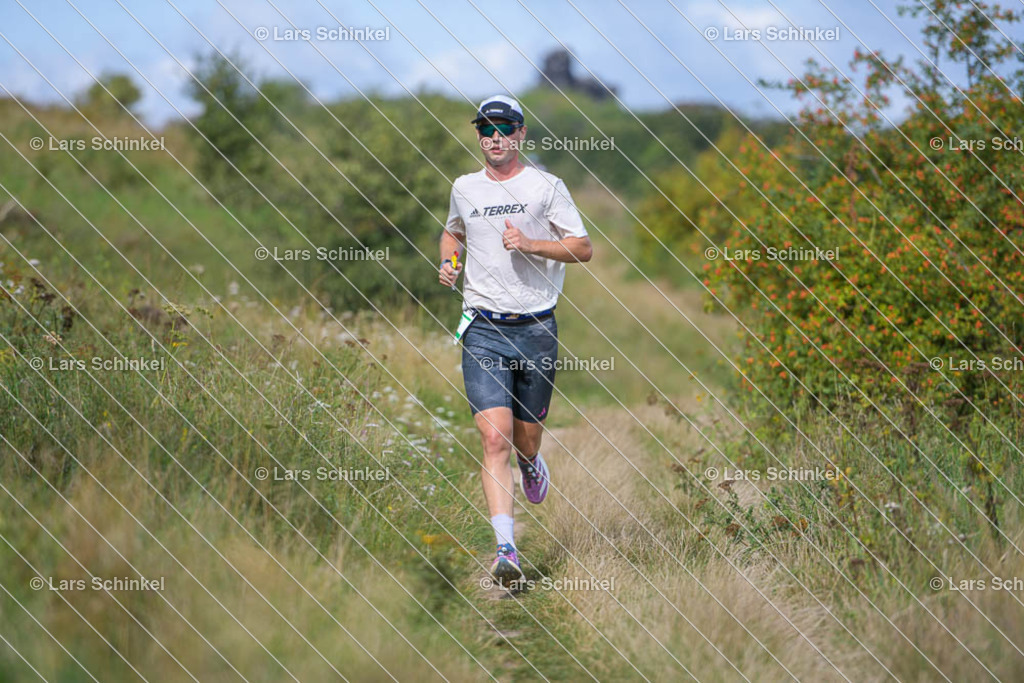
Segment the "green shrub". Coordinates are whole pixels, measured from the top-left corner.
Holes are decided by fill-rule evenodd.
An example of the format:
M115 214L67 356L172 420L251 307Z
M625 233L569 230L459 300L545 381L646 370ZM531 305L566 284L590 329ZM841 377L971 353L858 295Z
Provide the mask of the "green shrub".
M801 97L815 96L799 116L800 133L770 151L751 138L740 144L732 159L747 178L699 210L695 221L723 253L703 265L706 286L753 331L740 360L747 379L781 407L809 401L806 388L827 405L836 406L849 399L897 404L912 430L920 406L899 383L957 424L971 409L961 392L988 415L1018 415L1022 369L994 369L995 362L1020 359L1024 209L1018 195L1022 182L1021 150L998 149L997 137L1024 129L1024 110L1020 105L1021 72L1006 74L1013 47L990 25L977 24L972 12L957 13L958 3L937 2L935 9L976 52L1005 74L1002 79L978 68L970 54L936 42L939 57L967 61L972 78L963 94L931 73L926 64L912 68L876 53L855 53L849 76L813 65L802 78L781 86ZM913 105L896 129L879 112L889 109L892 90L899 90ZM837 252L822 260L772 260L768 250L815 249ZM1018 15L984 4L981 9L1001 21L1016 21ZM950 148L972 140L988 143L974 154ZM651 213L666 225L673 208L665 203ZM702 253L710 244L693 239L689 246ZM941 375L928 365L935 358L942 359ZM928 36L937 20L929 13Z

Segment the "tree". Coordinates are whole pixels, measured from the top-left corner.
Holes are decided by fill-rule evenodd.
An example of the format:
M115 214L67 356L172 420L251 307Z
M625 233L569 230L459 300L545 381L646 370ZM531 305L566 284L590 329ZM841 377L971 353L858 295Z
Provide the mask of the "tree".
M907 389L935 409L947 411L953 423L972 409L964 396L989 415L1019 416L1019 404L1007 390L1024 399L1022 373L992 367L992 359L1024 357L1024 333L1019 316L1024 307L1024 170L1012 132L1024 130L1020 70L1012 70L1012 45L991 23L978 21L977 11L1011 25L1020 15L977 0L970 3L939 1L925 17L935 63L965 62L968 84L952 84L926 60L910 66L876 52L856 52L846 73L812 64L802 77L780 85L808 103L798 117L799 132L771 151L749 138L733 159L747 179L724 198L735 217L716 201L699 211L697 222L707 234L723 236L717 245L744 257L704 263L705 283L754 333L740 357L748 390L755 384L779 407L808 401L807 388L825 405L839 406L850 400L900 403L912 424L920 405ZM903 121L895 128L882 116L894 91L901 91L912 104ZM771 252L817 248L836 251L833 258L772 259ZM946 366L943 375L934 370L934 358ZM959 38L943 37L947 24Z
M88 88L80 101L80 106L89 109L94 113L115 114L120 112L124 109L131 110L141 98L142 93L127 74L102 74L93 85Z
M265 154L257 143L269 130L269 109L258 90L249 83L244 75L245 63L239 55L222 56L217 52L200 58L188 88L193 99L202 106L202 110L193 122L198 132L195 137L199 160L199 171L202 179L216 191L224 192L235 191L246 185L238 173L258 180L267 168Z

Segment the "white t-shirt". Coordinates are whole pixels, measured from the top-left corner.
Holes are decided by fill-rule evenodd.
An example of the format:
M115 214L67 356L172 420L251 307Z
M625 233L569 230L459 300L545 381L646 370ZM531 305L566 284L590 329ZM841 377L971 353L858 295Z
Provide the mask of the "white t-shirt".
M555 306L564 281L565 263L504 248L502 240L506 218L528 238L557 241L567 237L587 237L587 232L564 182L552 174L527 166L512 178L501 182L489 178L484 170L461 176L453 184L446 230L464 239L466 247L464 275L465 306L501 313L525 313L538 312Z

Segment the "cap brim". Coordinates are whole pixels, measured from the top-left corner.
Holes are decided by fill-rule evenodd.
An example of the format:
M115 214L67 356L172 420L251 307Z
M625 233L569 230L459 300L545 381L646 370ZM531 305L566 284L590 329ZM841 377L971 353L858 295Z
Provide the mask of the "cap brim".
M478 116L470 122L473 124L477 124L483 122L495 120L503 120L518 124L524 124L524 122L516 118L505 115L494 115L492 116Z

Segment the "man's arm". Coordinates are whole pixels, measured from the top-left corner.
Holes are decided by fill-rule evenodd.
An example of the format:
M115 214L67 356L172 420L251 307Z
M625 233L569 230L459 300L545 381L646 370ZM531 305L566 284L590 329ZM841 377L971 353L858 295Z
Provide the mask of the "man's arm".
M506 230L503 234L503 243L506 250L516 250L526 254L536 255L558 261L569 263L590 261L594 251L589 237L567 237L557 241L529 239L506 218Z
M459 237L444 228L440 240L440 259L445 261L439 271L439 282L444 285L449 287L454 286L459 273L463 268L462 260L465 252L462 241ZM450 261L452 254L457 251L460 256L459 261L458 270L453 269Z

